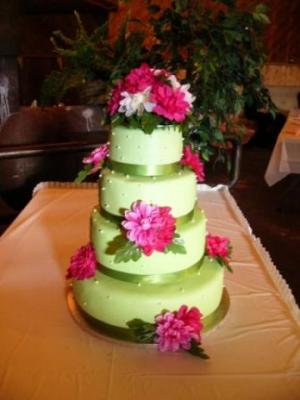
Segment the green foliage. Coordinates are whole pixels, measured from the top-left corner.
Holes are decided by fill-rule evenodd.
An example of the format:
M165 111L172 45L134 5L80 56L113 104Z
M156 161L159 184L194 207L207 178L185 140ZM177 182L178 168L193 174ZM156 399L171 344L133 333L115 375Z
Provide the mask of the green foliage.
M77 176L73 182L78 184L84 181L87 177L91 171L93 167L92 164L88 164L84 166L82 170L79 171Z
M191 343L191 348L187 351L191 354L195 356L199 357L203 359L208 359L210 358L205 352L203 348L194 340L192 340Z
M214 1L224 6L218 11L203 7L200 1L194 0L186 1L174 0L169 8L162 10L152 6L151 1L147 1L153 16L151 20L155 36L154 45L148 59L150 64L154 64L158 67L170 68L175 72L185 71L187 83L191 83L191 89L196 97L194 104L194 113L189 127L185 131L187 142L192 142L195 148L200 150L204 159L209 159L212 153L211 144L217 145L224 143L224 135L233 133L233 119L247 106L263 108L274 113L275 107L272 103L268 92L264 87L261 80L261 69L265 61L265 54L262 40L265 27L269 20L266 14L267 8L263 5L257 5L253 11L241 11L237 8L235 0L224 0ZM238 129L242 133L244 129Z
M90 35L84 27L79 14L75 10L74 14L77 22L77 30L74 38L70 38L66 36L60 31L55 31L50 39L54 47L54 51L63 60L63 66L61 70L53 71L45 80L42 86L39 102L42 106L52 105L64 100L65 98L72 89L84 90L87 82L101 81L99 98L92 101L102 100L106 103L108 94L113 83L133 68L138 66L145 50L142 45L144 40L144 34L141 32L128 33L128 19L126 18L120 27L119 33L115 42L111 44L108 39L108 25L104 24L95 29Z
M173 0L169 7L162 9L151 0L144 0L148 7L151 15L150 22L153 32L153 45L147 52L143 45L145 37L143 22L138 19L133 20L127 17L120 26L117 40L112 45L108 40L107 24L102 25L89 35L83 26L79 15L75 12L78 27L75 38L68 38L61 31L54 32L52 41L56 52L63 60L64 66L61 71L54 71L46 80L42 89L41 104L45 105L62 101L69 91L75 88L83 89L86 82L97 80L102 82L100 90L105 104L112 87L118 79L124 76L133 68L145 62L158 68L165 68L175 73L185 75L185 81L191 85L191 90L196 97L193 114L183 128L185 141L192 144L194 149L200 151L203 159L208 161L218 146L221 160L225 135L242 135L245 130L241 124L238 125L236 116L247 107L266 110L274 115L276 109L270 98L268 90L264 87L261 78L261 69L266 60L263 44L264 29L269 22L266 6L259 4L254 6L250 4L247 11L238 10L235 0L214 0L220 7L214 10L204 6L200 0ZM142 119L142 124L146 132L150 133L154 125L159 122L155 116L145 113ZM135 32L129 32L128 23L135 23L138 28ZM122 117L116 117L112 124L122 122Z
M116 236L110 243L109 241L108 247L106 251L107 254L115 255L114 260L117 263L123 262L127 262L130 260L136 261L140 258L142 254L140 248L137 247L136 244L130 241L126 238L124 234Z
M140 319L134 319L132 320L127 322L127 325L131 331L134 337L138 342L143 343L154 343L155 335L155 325L156 324L148 323Z
M166 247L165 252L171 252L175 254L186 254L186 249L185 249L183 240L181 239L179 234L175 232L173 242L169 245Z

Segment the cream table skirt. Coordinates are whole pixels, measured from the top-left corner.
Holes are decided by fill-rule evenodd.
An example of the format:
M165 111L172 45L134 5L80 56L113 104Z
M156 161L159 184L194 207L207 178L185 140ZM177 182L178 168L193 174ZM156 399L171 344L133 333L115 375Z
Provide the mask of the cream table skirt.
M300 325L299 310L292 295L258 239L254 237L248 224L228 191L222 187L211 190L204 186L199 186L199 204L204 208L208 218L208 229L211 233L229 236L233 243L233 274L227 273L225 283L231 299L231 306L226 318L216 329L203 336L203 346L211 358L207 362L183 353L158 353L152 345L137 345L118 342L90 334L75 322L67 307L65 274L70 255L81 245L88 241L90 211L97 202L97 188L83 185L79 188L44 185L38 188L32 200L0 239L0 400L152 400L156 399L171 400L298 400L300 396Z

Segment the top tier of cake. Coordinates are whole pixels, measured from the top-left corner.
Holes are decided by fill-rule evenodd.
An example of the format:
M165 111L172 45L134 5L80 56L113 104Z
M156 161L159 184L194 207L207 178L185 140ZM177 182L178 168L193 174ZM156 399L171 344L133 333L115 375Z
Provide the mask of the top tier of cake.
M170 126L163 126L154 130L151 134L146 134L139 129L128 129L122 126L113 127L110 143L110 158L113 162L137 165L166 165L178 162L182 158L183 142L182 135L180 130L178 127Z

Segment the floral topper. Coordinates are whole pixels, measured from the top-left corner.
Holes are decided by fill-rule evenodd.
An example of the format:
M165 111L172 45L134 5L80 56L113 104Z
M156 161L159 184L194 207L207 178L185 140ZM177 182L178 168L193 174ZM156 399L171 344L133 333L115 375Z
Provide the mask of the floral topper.
M134 319L128 322L127 325L135 339L139 342L144 343L157 343L159 351L164 352L169 351L174 352L180 349L185 350L194 355L208 360L208 356L200 346L201 342L201 338L200 334L203 328L203 325L201 320L202 316L198 308L194 307L188 309L187 305L182 305L178 311L171 312L169 311L164 311L155 317L155 323L148 323L138 319Z
M126 124L133 128L142 128L146 133L150 133L159 125L164 125L172 123L182 124L191 112L192 108L192 103L195 99L189 90L190 85L186 84L180 84L176 77L166 70L151 68L146 64L142 64L140 67L133 69L130 73L117 83L112 92L111 98L108 104L108 112L111 117L114 125Z
M79 171L78 175L74 181L76 183L81 183L87 176L96 172L100 170L101 169L106 158L108 157L109 153L109 144L107 143L102 145L101 145L91 152L88 156L84 157L82 161L85 165L83 169Z
M110 243L112 251L115 255L115 262L126 262L130 260L138 261L142 254L149 256L155 251L161 252L186 253L185 249L179 235L175 232L176 228L176 221L170 212L170 207L160 207L155 205L151 205L139 200L132 204L131 209L124 212L124 219L121 224L125 231L125 235L118 236Z
M207 234L206 239L206 254L211 258L216 259L219 264L223 267L225 267L231 272L233 272L230 266L229 261L232 249L232 247L228 238L221 236L216 236L209 234Z

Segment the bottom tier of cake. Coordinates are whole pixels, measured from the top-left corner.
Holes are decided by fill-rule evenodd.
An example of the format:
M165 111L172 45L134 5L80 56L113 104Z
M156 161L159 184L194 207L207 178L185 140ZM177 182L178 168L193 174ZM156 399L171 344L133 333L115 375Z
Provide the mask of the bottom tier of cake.
M159 282L155 283L135 282L126 282L106 275L99 270L93 278L80 281L73 281L73 291L76 304L86 317L103 325L104 331L108 333L118 329L124 330L127 326L127 322L136 318L149 322L154 322L154 318L164 310L176 311L184 304L190 307L197 306L205 318L216 310L221 301L223 290L223 279L224 269L215 261L204 257L200 264L198 269L184 277L180 276L167 283Z

